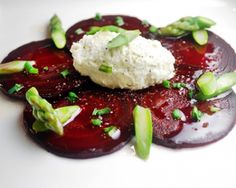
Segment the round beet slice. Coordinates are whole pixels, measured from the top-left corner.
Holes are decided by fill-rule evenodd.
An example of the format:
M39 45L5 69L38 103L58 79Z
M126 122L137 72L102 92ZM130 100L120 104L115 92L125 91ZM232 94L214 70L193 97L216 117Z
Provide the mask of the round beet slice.
M74 120L64 127L64 136L59 136L50 131L36 134L31 127L34 120L31 107L27 106L24 112L24 124L30 136L38 143L47 150L58 155L73 158L91 158L111 153L117 150L126 144L131 138L133 133L132 118L133 102L130 97L124 95L118 92L94 90L90 90L86 91L82 91L78 92L78 101L74 103L70 103L66 98L55 102L54 106L55 108L64 106L73 105L75 104L80 106L82 110L78 116ZM111 110L110 114L102 115L102 120L103 122L101 127L92 125L91 120L93 118L98 118L98 116L92 116L93 108L101 109L109 106ZM113 139L104 132L104 128L114 125L120 130L120 135L117 139Z
M235 108L235 102L236 98L235 94L231 94L230 97L223 98L218 100L209 102L209 101L197 103L194 101L188 99L188 88L176 89L174 88L166 89L161 86L156 86L140 92L140 97L138 97L142 105L151 109L153 118L154 132L154 137L153 141L158 144L177 148L198 146L213 142L225 136L231 129L236 122L235 117L236 113ZM198 77L204 72L209 70L219 74L226 72L234 71L236 68L236 56L234 51L223 39L211 32L209 32L209 41L207 45L201 47L194 43L190 36L186 36L178 39L159 38L164 46L171 50L176 59L176 76L171 80L171 84L181 82L187 84L187 87L195 89L195 83ZM209 115L205 115L200 123L195 123L191 116L191 111L194 105L198 106L201 111ZM172 115L173 109L179 109L185 114L184 121L173 119ZM217 106L223 109L215 114L208 112L211 105ZM225 117L227 112L227 121L219 120ZM218 120L217 125L213 126L215 121ZM199 127L196 132L196 126Z
M98 21L93 18L87 19L79 22L75 24L67 30L66 34L67 38L67 45L70 50L70 48L73 42L77 42L78 41L83 37L84 33L78 34L76 34L76 30L81 29L85 32L89 31L91 26L99 26L112 25L116 25L116 23L115 21L117 16L118 16L122 17L124 21L124 25L118 27L120 27L125 29L132 30L139 29L143 36L145 36L148 32L150 26L148 26L142 23L142 21L137 18L129 16L119 15L108 15L102 17L102 20Z
M15 60L35 60L37 65L33 66L39 69L39 74L35 75L24 72L6 75L0 75L0 87L3 92L13 97L19 98L23 99L26 91L32 86L36 87L39 92L41 96L46 98L59 96L75 88L77 88L86 81L86 78L81 76L73 67L73 60L70 54L67 50L59 50L55 48L51 40L47 39L41 41L29 43L18 48L11 52L2 62L3 63L9 62ZM12 94L8 94L8 90L16 84L16 83L21 84L25 87L21 90ZM60 73L66 69L69 71L69 75L64 78Z
M171 147L178 148L182 148L200 146L208 144L216 141L222 138L227 135L234 126L236 121L236 97L234 93L231 94L223 98L212 101L204 102L198 104L197 106L204 114L200 122L185 122L183 128L180 133L173 137L168 140L161 141L162 144ZM209 110L211 106L217 107L221 111L214 113Z

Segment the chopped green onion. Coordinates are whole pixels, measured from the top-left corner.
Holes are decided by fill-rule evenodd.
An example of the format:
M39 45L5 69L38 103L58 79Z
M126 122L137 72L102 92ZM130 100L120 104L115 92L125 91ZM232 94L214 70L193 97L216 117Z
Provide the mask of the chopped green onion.
M127 45L133 40L138 37L141 33L139 30L128 30L130 31L126 31L121 33L116 37L114 38L110 41L109 42L107 48L108 46L108 50L109 49L120 47L126 45Z
M115 140L119 138L120 136L120 130L115 126L114 125L104 128L104 132L108 135L113 139Z
M74 32L78 35L79 35L83 33L85 32L80 28L79 28Z
M149 155L152 142L153 131L152 122L152 118L150 109L137 105L134 109L133 112L134 123L135 131L136 142L135 147L136 152L139 157L143 159L147 159Z
M35 64L35 61L19 60L15 60L17 61L13 61L6 63L1 63L0 66L0 75L3 74L11 74L21 72L25 69L25 64L27 63L32 66Z
M169 80L165 80L162 82L162 86L168 89L172 88L171 87L170 81Z
M185 83L177 82L178 83L173 83L173 88L178 89L180 89L186 87L186 84Z
M115 21L116 25L120 26L124 25L124 21L122 17L118 16L115 18Z
M194 106L191 112L191 117L192 115L193 120L198 121L200 121L202 116L203 116L203 113L199 110L198 109L196 106Z
M112 73L112 67L104 64L101 64L99 68L99 71L107 73Z
M100 109L95 108L92 113L92 115L102 115L109 114L111 111L112 110L108 107L104 107L106 108Z
M93 18L97 21L101 21L102 19L102 17L100 13L96 13L95 17Z
M17 92L24 88L25 87L21 84L17 84L17 82L13 87L8 90L8 94L12 94Z
M208 107L210 108L210 111L214 113L219 111L222 110L218 107L212 106Z
M153 33L157 33L158 29L158 28L152 25L149 29L150 32Z
M198 78L197 83L198 86L200 91L205 95L210 95L214 94L217 88L217 81L215 76L214 73L210 72L207 72L203 74Z
M143 24L146 28L147 27L150 25L148 21L147 20L143 20L142 22L142 26Z
M197 44L202 45L203 45L207 44L208 40L208 32L205 30L196 30L198 31L193 31L192 34L193 38Z
M183 112L178 109L174 109L176 110L173 110L172 115L173 119L177 120L181 119L183 113L181 113Z
M71 102L73 103L78 99L78 95L75 95L77 94L73 92L69 92L68 95L67 99Z
M70 73L68 69L64 69L66 70L64 70L60 73L65 79Z
M47 66L43 67L44 72L45 71L48 71L49 70L48 66Z
M102 120L98 119L91 119L91 123L95 126L101 126L102 122Z
M30 74L38 74L38 69L33 67L29 62L26 62L24 66L25 70Z
M190 89L188 92L188 98L191 99L193 98L194 94L194 90Z
M58 49L61 49L65 47L66 43L66 37L64 29L63 30L61 21L57 15L54 15L50 20L50 25L51 37L55 45Z

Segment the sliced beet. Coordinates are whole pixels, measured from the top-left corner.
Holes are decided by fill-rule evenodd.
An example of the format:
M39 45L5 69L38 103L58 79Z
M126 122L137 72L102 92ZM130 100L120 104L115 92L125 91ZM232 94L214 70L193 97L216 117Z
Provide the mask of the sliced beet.
M26 91L32 86L36 87L42 97L46 97L46 98L59 96L75 88L77 88L86 81L86 77L81 77L78 72L74 69L73 64L73 60L70 54L67 50L59 50L55 48L51 40L47 39L41 41L29 43L18 48L11 52L2 62L3 63L9 62L15 60L35 60L36 62L35 67L39 69L39 74L35 75L31 74L27 74L26 72L22 72L14 74L4 75L0 75L0 87L3 92L11 96L23 99ZM8 94L8 90L13 87L15 83L21 84L25 87L18 92L12 94ZM66 69L71 73L65 78L59 73ZM47 66L49 70L43 70Z
M228 96L217 100L197 103L192 101L187 98L188 89L165 89L160 84L141 91L115 90L104 89L91 83L86 82L83 86L82 90L78 93L79 99L76 103L82 107L82 112L76 119L65 127L65 134L61 137L49 132L35 134L31 127L34 120L29 106L25 109L24 116L25 126L29 133L38 143L49 151L62 156L80 158L87 158L94 157L110 153L120 148L129 140L133 132L132 117L132 111L135 103L150 108L152 112L154 130L153 143L160 144L168 147L179 148L190 147L202 145L213 142L225 136L231 129L235 123L236 111L236 98L234 94ZM190 35L176 39L158 37L148 32L149 27L143 25L139 19L127 16L122 16L125 22L124 29L139 29L144 37L152 39L159 39L163 45L171 51L176 59L176 74L170 83L179 82L183 82L194 89L196 80L202 73L209 70L219 74L232 71L236 69L236 56L234 51L223 39L209 31L209 41L207 45L200 46L195 43ZM103 118L104 122L117 125L121 130L121 137L117 140L113 140L104 134L103 129L106 125L102 127L93 127L90 122L92 109L106 107L109 106L115 112ZM95 21L93 18L79 22L70 28L67 32L67 47L69 49L73 42L79 41L83 36L83 34L78 35L74 32L80 28L87 32L91 26L115 25L115 16L103 16L102 21ZM195 123L191 117L191 111L194 104L205 114L201 122ZM177 108L184 112L186 121L174 120L172 116L172 111ZM63 99L54 103L56 107L64 106L70 104L67 100ZM215 113L211 113L208 108L213 105L219 107L222 111ZM227 121L223 119L227 116Z
M97 21L93 18L87 19L79 22L75 24L67 30L66 34L67 38L67 45L70 50L70 48L73 42L77 42L78 41L83 37L84 33L79 34L76 34L76 30L80 28L81 29L85 32L89 31L91 26L99 26L112 25L116 25L115 20L117 16L118 16L122 17L124 21L124 25L120 26L120 27L125 29L132 30L139 29L144 37L148 33L149 27L142 24L142 21L137 18L129 16L119 15L109 15L101 17L103 18L101 19L103 20Z
M64 127L64 136L59 136L50 131L36 134L31 127L34 120L32 113L31 107L27 106L24 112L24 123L27 130L31 137L43 147L49 151L58 155L73 158L88 158L95 157L111 153L117 150L123 146L129 141L133 134L132 117L132 112L134 104L130 97L124 95L118 92L94 90L89 90L78 93L79 100L72 104L65 99L55 102L54 106L55 108L74 104L79 105L82 109L81 113L70 123ZM108 114L102 116L103 123L101 127L93 126L90 122L92 118L97 118L97 116L91 116L95 107L99 109L109 107L112 111ZM104 132L104 128L111 125L116 125L120 130L120 137L115 140L113 139Z
M212 101L204 102L197 104L198 107L204 114L200 122L185 122L181 132L168 140L161 140L160 142L164 145L171 147L178 148L182 148L200 146L208 144L216 141L222 138L227 135L234 126L236 121L236 97L234 93L231 94L221 99L216 100ZM219 112L213 113L210 110L210 106L218 107L220 110Z
M153 118L154 130L154 137L153 141L158 144L177 148L198 146L213 142L223 137L229 132L236 122L235 115L236 117L235 105L236 96L232 93L230 97L224 98L211 102L192 103L188 98L187 94L188 90L186 88L181 90L173 89L165 89L159 85L140 92L140 97L138 97L142 105L151 109ZM234 50L221 38L209 31L209 41L207 45L201 47L194 43L190 36L183 37L178 39L159 38L164 46L171 50L176 59L176 75L171 81L171 83L178 82L186 83L195 90L195 83L198 77L204 72L208 70L215 72L217 74L233 71L236 69L236 56ZM210 115L206 115L200 123L195 123L192 119L190 115L193 105L199 106L200 109ZM172 117L173 110L177 108L184 112L186 121L174 120ZM215 114L209 113L209 107L215 103L223 109ZM224 121L224 117L227 112L227 121ZM197 132L195 130L195 126L200 127ZM207 124L210 126L205 127L203 126ZM216 119L218 122L214 125Z

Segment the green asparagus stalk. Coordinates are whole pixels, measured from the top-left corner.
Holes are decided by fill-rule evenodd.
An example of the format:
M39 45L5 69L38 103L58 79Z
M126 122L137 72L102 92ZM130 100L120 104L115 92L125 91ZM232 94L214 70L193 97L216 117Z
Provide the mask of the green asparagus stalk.
M217 88L214 88L214 90L212 89L213 87L209 87L209 90L211 90L214 92L208 91L208 95L204 94L207 92L204 92L200 86L199 91L200 92L196 93L195 98L198 100L204 101L205 100L210 99L219 95L229 90L235 85L236 85L236 72L228 72L230 73L225 73L217 78L216 79L216 86L213 86ZM206 90L205 87L204 89Z
M138 30L130 30L132 31L127 31L123 33L121 33L116 37L114 38L110 41L109 42L107 48L108 46L108 50L109 49L120 47L128 44L142 33Z
M72 106L67 106L55 109L55 112L59 120L62 124L63 127L67 125L70 121L71 120L80 113L81 110L79 106L74 105ZM32 127L33 129L36 133L40 132L44 132L50 130L45 126L44 122L40 121L41 120L36 120L33 125Z
M18 60L17 60L16 61L12 61L7 63L0 64L0 75L3 74L11 74L21 72L25 69L25 64L27 63L32 66L35 65L35 61Z
M61 21L57 15L54 15L50 20L50 27L51 37L55 45L58 49L61 49L65 47L66 43L66 38L64 28L63 30Z
M180 36L189 33L189 32L201 30L209 28L214 25L215 25L215 22L212 20L208 18L197 16L198 17L193 17L187 16L189 17L184 17L170 24L165 27L159 28L158 33L163 36Z
M206 30L205 32L206 29L211 27L211 26L215 25L215 22L212 20L208 18L199 16L195 17L193 17L187 16L189 17L184 17L164 27L158 29L158 34L162 36L178 37L189 33L192 33L194 40L200 45L205 45L208 41L208 34Z
M34 124L33 123L33 128L36 132L47 131L45 130L50 130L58 134L59 135L63 135L63 125L65 125L67 121L68 121L75 116L73 115L78 115L78 111L80 110L79 106L68 106L54 110L51 104L46 100L42 98L41 97L38 92L36 88L32 87L26 93L26 98L30 105L32 106L33 110L33 116L34 116L36 120Z
M100 27L96 26L91 27L89 31L86 34L92 35L100 31L107 31L119 33L119 35L111 40L108 44L108 49L110 49L120 47L126 45L140 35L142 33L138 30L126 30L122 28L112 25L106 25L108 26L104 26Z
M150 109L137 105L134 109L133 112L134 123L135 131L136 142L135 146L135 150L138 156L142 159L147 159L149 155L152 142L153 132L152 118Z
M126 30L116 26L112 25L108 25L104 26L100 26L102 27L97 26L93 26L89 28L91 29L87 32L86 33L86 34L91 35L92 35L100 31L108 31L112 32L121 33L125 32Z

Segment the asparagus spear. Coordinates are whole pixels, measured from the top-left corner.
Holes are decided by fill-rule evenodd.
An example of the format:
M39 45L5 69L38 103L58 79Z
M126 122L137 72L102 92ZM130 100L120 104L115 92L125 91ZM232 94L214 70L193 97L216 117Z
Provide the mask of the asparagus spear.
M17 60L16 61L12 61L7 63L0 64L0 75L3 74L10 74L20 72L24 70L25 69L25 65L26 63L32 66L35 65L35 61L18 60Z
M138 30L126 30L122 28L112 25L108 25L106 26L99 27L97 26L91 27L89 31L86 33L91 35L96 33L100 31L107 31L119 33L119 35L111 40L108 44L108 49L110 49L120 47L124 45L126 45L140 35L142 33Z
M62 124L63 128L65 126L80 113L81 110L79 106L75 105L71 106L67 106L55 109L55 112L59 120ZM32 127L33 129L36 133L41 132L48 131L49 129L45 126L44 122L40 121L41 120L36 120L33 125Z
M50 27L51 37L55 45L58 49L61 49L65 47L66 43L66 38L64 28L63 30L61 21L57 15L54 15L50 20Z
M33 129L37 132L48 130L51 130L60 135L63 135L63 125L65 125L67 121L74 117L74 115L78 115L78 111L80 110L79 106L69 106L61 108L54 110L51 104L46 100L42 98L41 97L38 92L36 88L32 87L26 93L26 98L30 105L32 106L33 110L33 116L35 117L36 121L33 125Z
M107 48L108 46L108 49L116 48L121 46L129 44L129 43L141 34L142 33L138 30L130 30L132 31L127 31L119 34L118 36L114 38L110 41L109 42Z
M198 17L193 17L187 16L189 17L184 17L170 24L165 27L159 28L158 33L163 36L180 36L186 34L190 32L195 31L206 29L216 24L215 23L213 20L212 20L208 18L197 16Z
M196 42L200 45L203 45L207 43L208 39L208 33L204 30L206 29L216 24L215 23L213 20L212 20L208 18L199 16L195 17L189 17L191 16L187 17L184 17L164 27L158 29L158 34L162 36L167 36L176 37L184 35L192 32L193 37Z
M150 149L152 142L153 133L152 118L150 109L137 105L134 109L133 112L134 123L135 131L136 142L135 146L135 150L138 156L144 160L148 158L150 151Z
M97 26L93 26L89 28L91 29L87 32L86 33L86 34L91 35L92 35L100 31L108 31L112 32L121 33L125 32L126 30L116 26L112 25L108 25L104 26L100 26L102 27Z
M230 73L225 73L217 78L216 77L216 82L208 81L208 83L206 82L204 86L204 90L203 91L203 86L200 86L199 89L200 90L197 94L196 92L195 98L198 100L202 100L201 101L205 100L210 99L219 95L229 90L235 85L236 85L236 72L228 72ZM206 91L208 85L208 92L204 91L205 89ZM206 75L207 73L203 74ZM210 80L209 77L208 80ZM214 86L211 86L212 85Z

